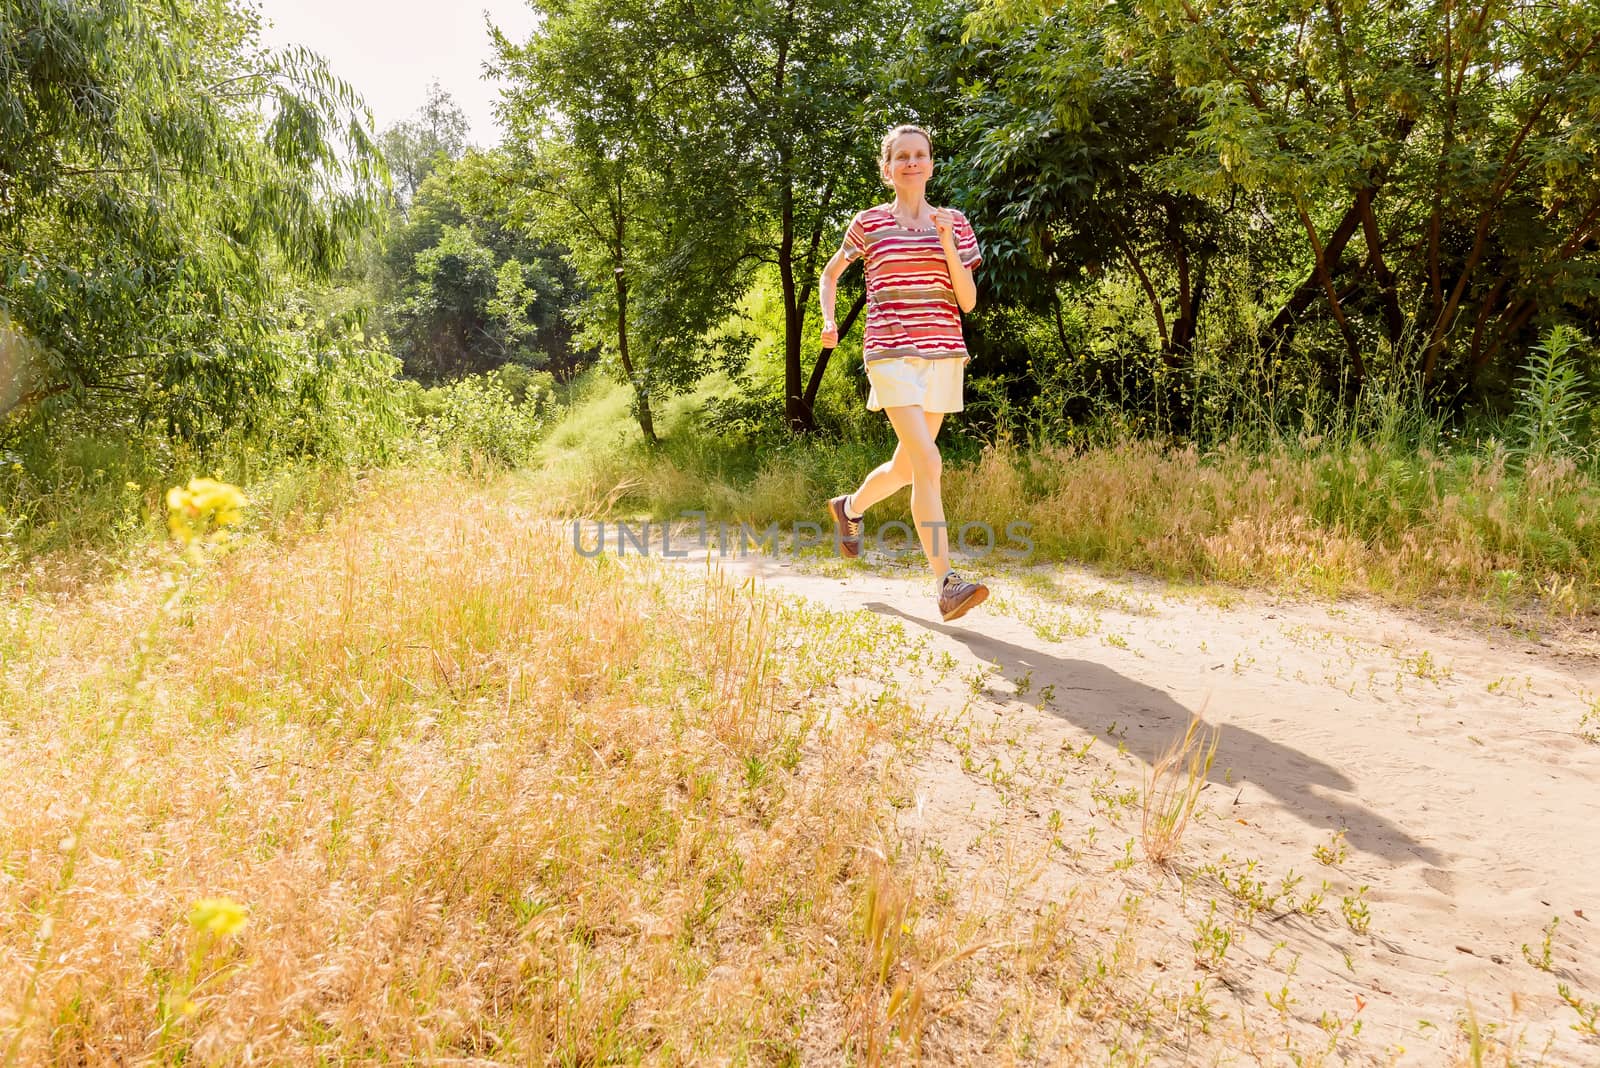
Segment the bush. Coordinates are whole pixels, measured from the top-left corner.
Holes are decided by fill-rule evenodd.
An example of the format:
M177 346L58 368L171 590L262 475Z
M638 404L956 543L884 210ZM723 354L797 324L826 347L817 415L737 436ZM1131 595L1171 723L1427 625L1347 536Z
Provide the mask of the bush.
M1514 441L1518 451L1529 461L1560 457L1582 461L1589 453L1585 423L1590 415L1579 362L1588 339L1571 327L1562 324L1546 332L1531 356L1525 376L1519 382L1513 419Z
M550 374L509 367L483 375L468 376L429 390L412 384L409 400L415 424L423 443L468 465L487 463L499 467L517 467L530 460L554 402L554 389Z

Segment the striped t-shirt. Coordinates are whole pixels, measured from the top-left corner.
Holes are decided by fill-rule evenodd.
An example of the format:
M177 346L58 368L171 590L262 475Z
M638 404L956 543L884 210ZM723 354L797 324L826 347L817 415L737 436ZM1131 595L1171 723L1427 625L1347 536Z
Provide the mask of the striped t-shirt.
M847 263L864 256L868 310L863 349L865 362L906 357L931 359L966 358L960 313L943 249L936 229L907 229L897 221L890 206L881 205L859 212L851 221L842 244ZM982 261L979 246L970 224L962 213L951 208L954 235L959 260L970 269Z

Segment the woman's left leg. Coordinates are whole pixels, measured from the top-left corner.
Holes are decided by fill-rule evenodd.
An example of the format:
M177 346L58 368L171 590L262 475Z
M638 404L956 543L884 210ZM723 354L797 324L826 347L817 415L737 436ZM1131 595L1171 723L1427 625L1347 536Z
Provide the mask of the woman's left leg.
M948 539L944 530L945 520L942 503L942 459L933 436L937 423L930 429L927 413L918 406L891 407L885 408L899 440L899 447L906 450L913 470L912 481L911 509L916 532L936 581L941 581L950 570L948 555Z

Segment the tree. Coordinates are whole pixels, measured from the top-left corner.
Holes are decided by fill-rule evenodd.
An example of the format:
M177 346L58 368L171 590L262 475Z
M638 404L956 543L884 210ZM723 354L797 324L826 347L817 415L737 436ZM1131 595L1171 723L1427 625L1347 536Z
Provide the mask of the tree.
M459 159L466 150L469 125L466 115L446 90L436 80L430 83L425 101L412 118L395 124L383 132L380 142L391 175L395 197L402 210L409 209L424 180L443 162Z
M912 5L891 0L720 0L698 8L692 41L693 68L705 82L705 95L722 125L745 133L738 160L747 195L729 203L740 211L718 221L747 240L757 261L772 265L778 275L784 314L785 419L793 430L807 432L815 428L814 402L830 352L820 354L808 381L803 371L802 344L822 265L837 247L852 210L884 199L876 165L876 136L907 116L895 108L883 83L887 58L904 44Z
M964 8L950 8L926 22L921 42L904 62L905 76L921 89L961 149L944 165L939 187L968 208L985 232L985 279L1004 300L1052 317L1061 333L1062 287L1083 286L1114 264L1136 279L1148 302L1164 361L1178 367L1191 356L1215 258L1225 240L1221 205L1163 183L1159 166L1180 148L1197 121L1197 111L1171 81L1109 59L1103 33L1075 21L1067 7L1014 26L1000 19L969 22Z
M1298 278L1269 327L1268 346L1280 347L1298 325L1328 324L1345 351L1341 375L1358 386L1371 374L1370 354L1389 353L1387 372L1416 377L1447 395L1482 386L1499 355L1527 341L1530 322L1600 317L1600 9L1586 1L1331 0L1274 7L1248 0L1182 1L1134 8L1083 8L1083 20L1100 26L1122 54L1152 72L1168 74L1200 104L1200 120L1185 150L1174 154L1166 173L1172 187L1211 197L1237 189L1266 196L1274 213L1300 233Z
M26 389L14 402L14 419L76 412L106 422L130 417L202 443L226 429L249 430L291 399L329 362L358 357L351 344L287 344L288 290L299 281L325 278L342 262L353 238L376 223L378 156L369 136L370 119L356 94L302 48L270 53L257 48L255 16L222 0L69 4L48 0L0 0L0 311L28 338L37 357Z
M495 176L507 166L502 152L472 152L455 162L445 161L423 182L409 214L394 226L376 268L380 318L408 375L433 382L486 371L511 362L568 376L581 362L582 354L573 351L571 330L565 316L578 299L578 283L560 248L536 242L511 220L496 196Z
M730 365L741 359L749 340L736 332L708 335L729 317L749 278L740 272L742 233L721 224L739 214L738 134L711 105L705 75L685 46L697 23L693 8L676 0L628 0L624 2L536 0L541 23L528 41L518 45L494 30L498 72L510 82L499 111L508 131L510 167L501 177L507 200L530 231L566 246L589 295L577 312L586 338L607 348L634 392L634 412L646 441L657 441L650 402L655 393L684 390L717 361Z

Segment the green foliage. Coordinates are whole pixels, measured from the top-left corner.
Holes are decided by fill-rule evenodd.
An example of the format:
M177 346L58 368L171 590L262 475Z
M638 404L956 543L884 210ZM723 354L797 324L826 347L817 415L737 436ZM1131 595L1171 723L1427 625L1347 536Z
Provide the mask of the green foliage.
M517 467L529 461L551 414L554 400L554 385L550 374L512 367L497 373L464 377L431 389L412 388L409 394L411 413L425 442L471 466L484 463L502 467Z
M957 5L937 6L896 75L926 96L955 156L943 168L957 202L969 205L987 252L981 282L987 306L1013 305L1056 325L1058 346L1070 347L1072 304L1094 309L1131 287L1142 306L1087 378L1102 379L1102 395L1146 417L1161 396L1167 427L1184 434L1206 414L1186 410L1202 358L1229 364L1224 377L1255 376L1250 388L1287 414L1320 393L1352 398L1367 385L1419 380L1434 403L1505 402L1536 324L1596 321L1600 309L1600 9L1579 0L1519 9L1514 19L1497 0L1467 5L1349 3L1285 8L1250 0L1194 5L1107 5L1068 0L1032 5L994 0L973 13ZM1003 314L976 323L979 355L1008 379L1007 401L1027 400L1029 365L1041 354ZM1106 364L1108 358L1142 364L1140 385ZM1143 358L1154 347L1166 371Z
M729 183L739 143L735 129L722 124L683 47L696 28L695 13L664 0L638 0L629 4L585 0L572 4L536 4L542 21L530 39L517 45L496 30L497 71L510 82L501 110L511 137L510 155L496 179L514 202L514 217L542 238L565 246L587 293L576 311L583 344L603 348L620 377L635 389L634 413L646 438L655 439L650 406L653 395L680 393L712 366L731 366L743 357L744 339L737 333L708 334L728 317L748 277L737 269L742 258L737 232L715 223L737 212L737 188Z
M408 376L431 383L516 362L569 375L593 355L574 350L568 314L579 297L576 277L558 247L535 241L516 220L500 181L510 170L503 152L463 151L465 120L449 95L435 84L418 115L384 134L392 168L410 168L415 183L392 212L384 248L368 268L378 304L378 318ZM421 158L408 143L389 143L410 138L432 148Z
M1600 9L1578 0L1508 10L1496 0L1466 5L1347 3L1283 10L1251 0L1228 0L1205 7L1082 10L1136 63L1183 86L1200 105L1199 119L1180 150L1155 171L1159 179L1200 196L1233 198L1275 219L1292 245L1301 280L1270 325L1277 342L1319 307L1316 341L1340 349L1356 385L1372 373L1372 357L1447 393L1479 386L1536 317L1593 320L1600 312L1600 266L1594 247L1600 232Z
M580 315L586 341L605 347L619 375L636 389L635 414L651 439L650 399L680 393L708 369L736 370L750 340L728 322L761 263L772 263L780 277L785 382L780 398L792 423L810 426L809 404L803 402L801 343L814 309L818 272L836 246L850 212L882 197L873 162L876 120L885 122L880 61L907 12L894 3L809 0L780 9L734 3L687 6L679 0L635 0L629 3L536 4L544 18L531 38L520 45L498 37L499 71L511 84L503 110L517 155L508 181L523 195L529 227L567 246L589 293Z
M1560 325L1547 332L1534 350L1525 375L1519 383L1513 422L1518 450L1530 461L1554 457L1585 458L1590 451L1584 439L1591 412L1577 359L1584 351L1587 339L1570 326Z
M819 271L839 246L851 214L885 199L877 158L880 136L893 125L917 119L922 102L888 66L907 29L915 20L915 5L901 0L791 0L781 7L720 0L694 9L694 31L683 44L694 70L706 73L708 115L715 128L742 134L727 155L735 195L707 204L744 253L775 268L783 313L779 323L784 375L780 401L789 428L804 431L817 428L817 397L826 368L821 356L808 370L801 354L816 311Z
M65 4L47 0L5 0L0 20L0 269L3 309L34 355L0 434L17 435L30 420L65 425L78 418L133 434L148 426L207 448L231 434L259 432L306 390L305 378L325 380L329 364L366 359L343 325L320 338L295 342L293 312L284 299L298 281L326 278L343 260L350 240L374 222L379 165L365 109L351 89L331 76L318 58L300 48L274 53L256 47L256 16L226 0Z
M426 178L445 162L459 158L466 150L469 125L465 113L435 79L429 86L425 101L415 116L384 130L379 141L392 178L392 188L398 208L409 208Z

